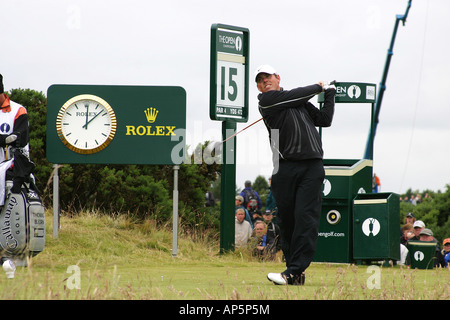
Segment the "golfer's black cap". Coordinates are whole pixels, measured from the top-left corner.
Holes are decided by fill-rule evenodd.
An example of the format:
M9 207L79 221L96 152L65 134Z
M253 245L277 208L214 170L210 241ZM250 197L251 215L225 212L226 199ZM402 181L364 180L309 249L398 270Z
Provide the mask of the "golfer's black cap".
M4 93L3 78L3 77L0 73L0 94L3 93Z

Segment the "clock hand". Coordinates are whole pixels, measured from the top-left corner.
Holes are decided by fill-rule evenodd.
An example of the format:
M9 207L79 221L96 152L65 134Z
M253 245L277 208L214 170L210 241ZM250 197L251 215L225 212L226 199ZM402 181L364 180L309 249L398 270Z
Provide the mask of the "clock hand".
M85 105L86 109L86 122L84 126L82 127L85 128L87 129L88 120L89 110L89 104L87 104Z
M103 110L98 113L92 118L84 125L83 126L82 128L86 128L87 130L87 125L92 122L95 118L99 116L104 110Z

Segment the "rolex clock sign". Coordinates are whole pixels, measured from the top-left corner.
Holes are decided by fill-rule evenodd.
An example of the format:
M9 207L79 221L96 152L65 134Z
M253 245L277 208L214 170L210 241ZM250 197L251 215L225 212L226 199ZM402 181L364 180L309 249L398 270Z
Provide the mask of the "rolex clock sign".
M183 157L179 155L174 156L174 150L185 151L186 107L186 93L183 88L174 86L119 86L97 85L57 85L50 86L47 93L47 142L46 151L47 159L53 163L132 164L179 164Z

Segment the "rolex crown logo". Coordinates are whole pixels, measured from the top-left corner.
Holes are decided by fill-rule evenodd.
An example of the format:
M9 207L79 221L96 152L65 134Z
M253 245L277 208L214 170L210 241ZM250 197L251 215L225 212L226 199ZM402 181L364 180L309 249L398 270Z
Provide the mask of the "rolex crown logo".
M156 108L150 107L152 108L147 108L147 110L144 110L144 111L146 115L147 121L150 123L154 123L156 119L157 115L159 112Z

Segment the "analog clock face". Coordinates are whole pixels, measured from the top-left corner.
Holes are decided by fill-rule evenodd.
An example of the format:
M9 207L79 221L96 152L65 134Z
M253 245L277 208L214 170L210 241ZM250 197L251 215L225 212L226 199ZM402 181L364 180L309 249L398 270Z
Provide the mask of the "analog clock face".
M82 154L90 154L98 152L107 147L114 137L117 126L117 122L115 114L110 105L104 100L94 95L84 94L72 98L65 103L61 108L58 114L56 124L58 135L64 144L72 151Z

